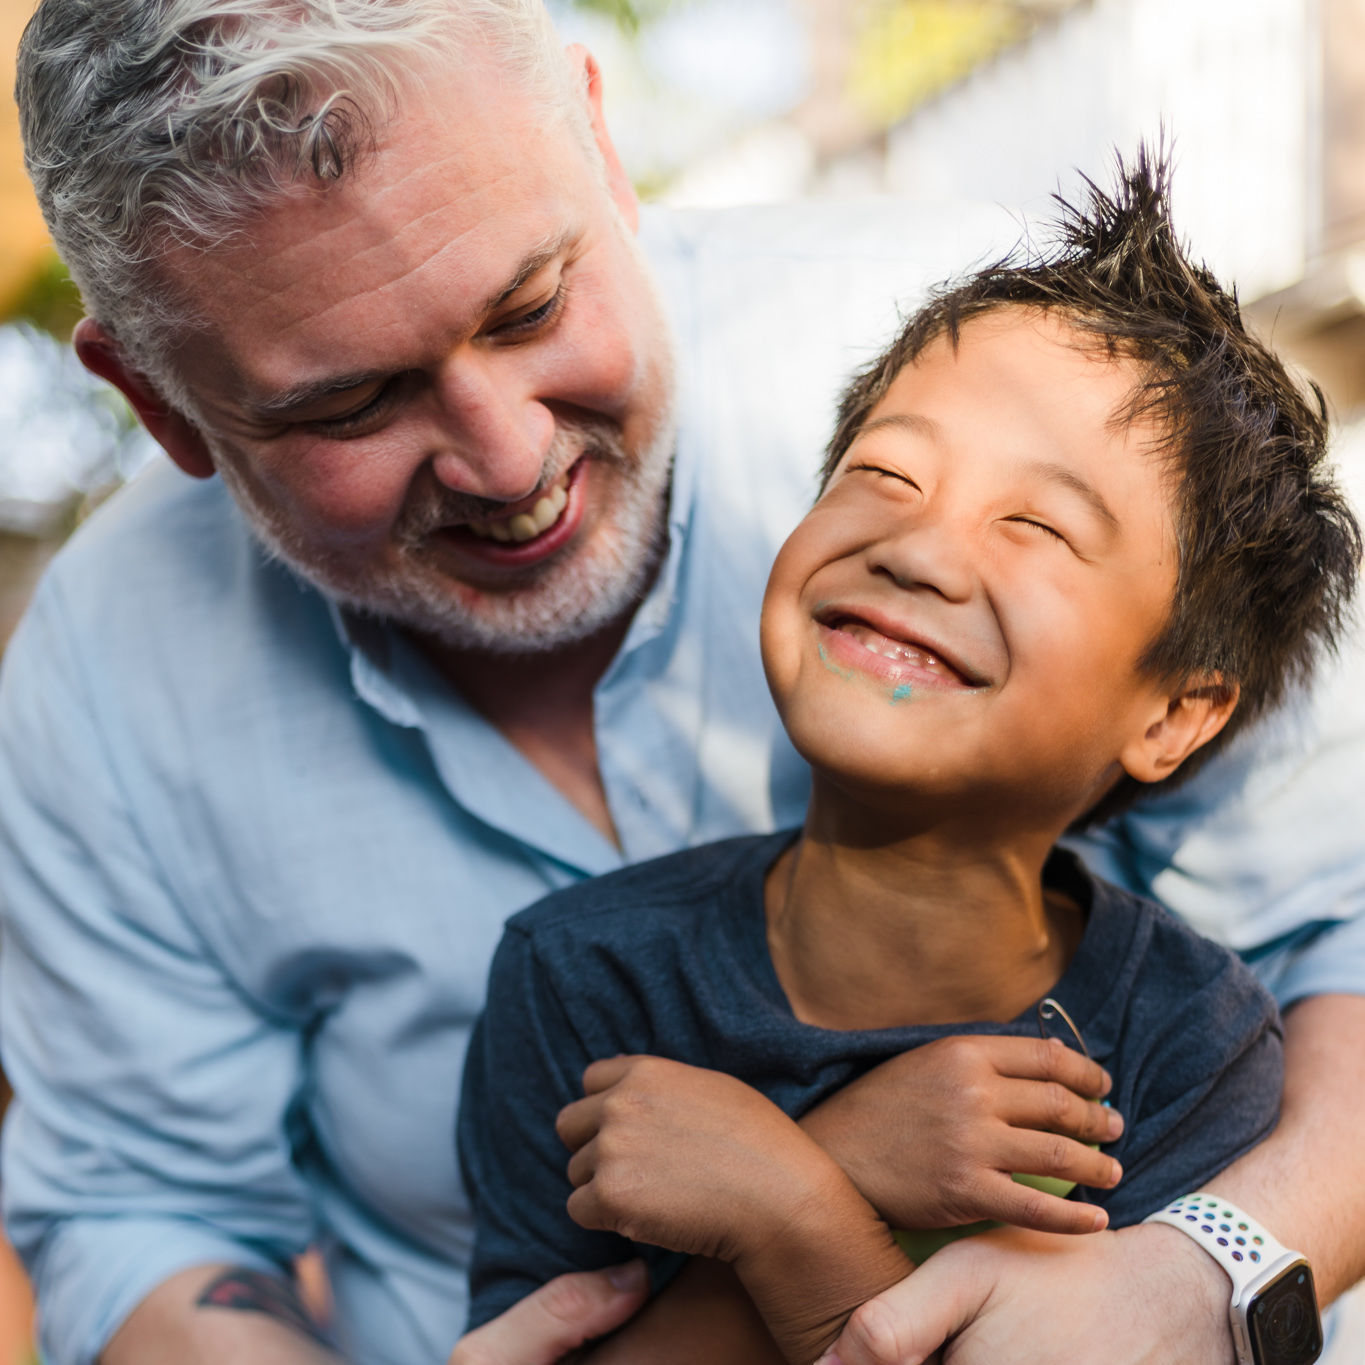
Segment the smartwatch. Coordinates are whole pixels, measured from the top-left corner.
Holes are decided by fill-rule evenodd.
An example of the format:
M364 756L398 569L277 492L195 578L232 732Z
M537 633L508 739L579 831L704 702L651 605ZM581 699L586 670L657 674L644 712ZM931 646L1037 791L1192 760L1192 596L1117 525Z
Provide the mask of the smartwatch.
M1235 1206L1209 1192L1181 1196L1143 1221L1175 1227L1187 1234L1218 1262L1231 1279L1230 1321L1238 1365L1311 1365L1322 1352L1323 1336L1311 1269L1303 1256L1282 1246L1268 1231Z

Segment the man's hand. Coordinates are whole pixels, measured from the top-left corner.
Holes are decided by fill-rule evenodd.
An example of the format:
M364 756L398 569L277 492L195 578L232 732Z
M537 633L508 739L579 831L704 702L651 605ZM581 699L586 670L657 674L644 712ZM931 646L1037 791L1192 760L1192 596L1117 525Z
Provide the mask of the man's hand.
M886 1061L831 1097L802 1120L802 1127L833 1156L863 1195L894 1228L941 1228L992 1219L1043 1231L1080 1234L1106 1227L1104 1212L1012 1182L1012 1172L1054 1177L1101 1189L1113 1188L1122 1174L1117 1162L1086 1144L1114 1141L1122 1131L1122 1117L1097 1102L1111 1087L1104 1069L1056 1040L966 1035L945 1038Z
M792 1239L812 1216L826 1218L833 1206L864 1203L831 1158L771 1101L729 1075L645 1055L597 1061L584 1072L585 1097L561 1110L555 1128L572 1155L567 1172L575 1188L566 1205L571 1216L584 1227L612 1231L632 1240L733 1263L779 1239Z
M1233 1355L1227 1312L1228 1280L1216 1263L1190 1240L1171 1228L1141 1226L1084 1237L1061 1237L1009 1227L949 1245L904 1280L857 1309L823 1365L923 1365L943 1344L942 1365L1092 1365L1101 1358L1109 1365L1171 1365L1175 1361L1230 1365Z
M648 1281L644 1265L637 1261L604 1271L569 1274L550 1281L498 1317L463 1338L450 1357L449 1365L554 1365L585 1342L615 1329L633 1315L646 1300Z

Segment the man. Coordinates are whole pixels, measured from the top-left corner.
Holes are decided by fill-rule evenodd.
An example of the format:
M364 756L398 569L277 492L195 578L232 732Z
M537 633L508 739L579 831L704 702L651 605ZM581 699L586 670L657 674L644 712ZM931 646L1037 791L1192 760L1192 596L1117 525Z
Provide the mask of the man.
M194 484L157 470L84 531L50 577L6 662L0 720L6 1060L20 1098L6 1137L10 1232L31 1260L50 1360L331 1360L279 1271L317 1239L328 1253L341 1354L365 1362L439 1359L458 1335L469 1227L452 1148L459 1059L503 917L551 887L680 845L794 819L805 778L778 738L753 648L758 599L771 554L808 495L830 394L897 296L976 253L976 239L910 265L867 225L823 257L766 217L727 237L704 222L655 222L647 246L666 304L633 247L635 203L601 120L598 74L584 53L560 57L536 0L289 0L44 0L20 57L20 101L34 182L91 313L76 342L88 366L119 386L181 471L222 479ZM1338 993L1301 1004L1289 1015L1291 1079L1281 1131L1228 1175L1245 1204L1312 1257L1329 1296L1365 1272L1355 1090L1336 1089L1361 1059L1365 1006ZM1170 1312L1134 1323L1130 1358L1206 1361L1228 1352L1223 1273L1169 1229L1140 1228L1081 1258L1094 1301L1071 1300L1078 1270L1056 1275L1030 1338L1048 1360L1056 1333L1107 1328L1113 1299L1145 1286ZM584 1311L544 1331L543 1304L460 1348L464 1358L548 1359L639 1302L629 1271L623 1286L561 1287ZM867 1133L865 1160L895 1160L886 1087L850 1091L838 1124ZM1358 860L1295 922L1351 913ZM1006 1298L1026 1273L1005 1241L989 1248ZM1270 867L1270 837L1246 824L1238 840ZM219 487L225 482L251 524L248 536ZM1346 931L1326 956L1341 971Z

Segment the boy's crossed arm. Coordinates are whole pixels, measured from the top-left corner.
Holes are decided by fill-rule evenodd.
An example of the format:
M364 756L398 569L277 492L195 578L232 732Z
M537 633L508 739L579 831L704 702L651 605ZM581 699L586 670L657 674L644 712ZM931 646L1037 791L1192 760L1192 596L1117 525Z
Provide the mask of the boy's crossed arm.
M1089 1232L1105 1226L1105 1213L1013 1182L1008 1173L1018 1170L1106 1187L1118 1182L1118 1163L1083 1144L1117 1137L1123 1121L1094 1102L1110 1085L1102 1069L1058 1043L1006 1037L964 1036L943 1039L881 1064L806 1116L805 1130L754 1089L727 1075L653 1057L619 1057L594 1063L584 1075L585 1097L562 1110L556 1129L571 1152L569 1212L578 1224L730 1265L786 1360L809 1363L830 1344L857 1305L904 1277L909 1265L891 1237L890 1226L933 1229L992 1217L1050 1231ZM753 1361L759 1329L733 1283L712 1269L695 1266L593 1360L691 1360L702 1336L710 1358Z

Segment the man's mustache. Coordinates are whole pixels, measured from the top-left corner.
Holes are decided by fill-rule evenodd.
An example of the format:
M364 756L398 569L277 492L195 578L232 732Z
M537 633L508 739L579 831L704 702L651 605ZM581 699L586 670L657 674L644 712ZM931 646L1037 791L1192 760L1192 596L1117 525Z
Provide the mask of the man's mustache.
M428 480L409 502L396 528L396 537L402 545L416 545L436 530L452 525L493 520L503 517L508 504L500 500L464 494ZM623 465L633 462L622 443L619 430L606 422L567 422L559 421L545 460L538 486L543 490L551 487L581 458L586 457L607 463Z

